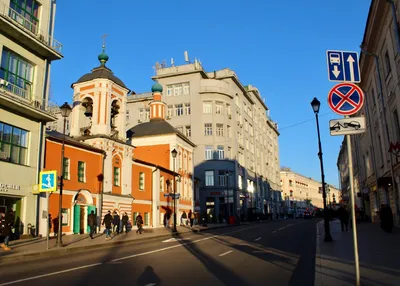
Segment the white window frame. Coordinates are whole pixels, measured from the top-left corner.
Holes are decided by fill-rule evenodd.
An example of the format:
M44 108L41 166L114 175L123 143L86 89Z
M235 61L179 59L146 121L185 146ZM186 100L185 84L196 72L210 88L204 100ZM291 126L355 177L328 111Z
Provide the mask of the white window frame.
M185 103L184 105L185 107L184 106L185 111L184 109L185 112L185 115L190 115L191 113L191 108L190 103Z
M185 126L185 136L189 138L191 137L191 126L189 125L187 126Z
M184 115L184 111L183 104L175 104L175 116L182 116Z
M215 110L216 114L223 114L223 103L221 102L216 102L215 106Z
M212 112L212 102L203 102L203 113L206 114L211 114Z
M205 136L211 136L213 135L212 128L212 123L205 123L204 126L204 132Z
M214 181L214 171L210 170L206 170L208 171L205 171L205 186L214 186L215 182Z
M225 157L224 146L220 145L216 147L218 148L217 149L218 159L223 160Z
M205 147L205 160L212 160L213 158L213 146L207 145Z

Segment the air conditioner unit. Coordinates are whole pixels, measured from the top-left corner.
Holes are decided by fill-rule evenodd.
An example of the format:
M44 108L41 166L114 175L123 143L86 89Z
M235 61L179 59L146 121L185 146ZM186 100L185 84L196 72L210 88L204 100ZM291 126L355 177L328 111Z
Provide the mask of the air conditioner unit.
M138 119L138 123L141 123L143 121L140 119Z

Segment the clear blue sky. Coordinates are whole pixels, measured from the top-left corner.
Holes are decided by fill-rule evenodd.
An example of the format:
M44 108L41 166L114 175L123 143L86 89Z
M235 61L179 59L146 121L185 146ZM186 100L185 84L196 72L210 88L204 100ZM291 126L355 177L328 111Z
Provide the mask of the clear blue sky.
M118 77L122 79L128 87L138 93L149 91L152 84L153 67L156 61L175 59L175 65L184 63L183 52L187 50L191 59L199 58L207 71L229 67L235 71L243 84L252 84L259 89L271 111L270 115L279 125L281 134L279 140L281 165L290 167L295 171L309 177L320 180L320 171L315 120L310 104L314 96L321 100L320 121L326 178L327 182L338 186L338 174L336 164L338 153L343 136L332 137L329 133L329 119L341 118L330 110L327 104L327 94L334 83L328 82L325 55L327 49L358 51L364 31L370 0L305 0L301 1L245 0L207 0L199 1L177 0L125 1L122 6L118 1L94 0L70 0L57 2L55 38L63 43L64 59L53 63L52 70L52 99L59 104L72 100L71 84L98 64L97 56L101 51L101 35L107 34L107 52L110 58L108 65Z

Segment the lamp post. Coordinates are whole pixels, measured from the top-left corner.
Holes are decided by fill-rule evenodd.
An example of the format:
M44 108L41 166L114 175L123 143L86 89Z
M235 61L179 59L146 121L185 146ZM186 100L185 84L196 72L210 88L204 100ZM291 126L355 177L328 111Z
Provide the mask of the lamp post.
M318 142L319 150L318 156L320 160L321 173L322 181L323 201L324 213L324 218L325 234L324 241L327 242L331 242L332 238L330 232L330 228L327 210L326 199L325 174L324 176L322 145L321 147L321 144L320 133L318 115L320 107L320 101L316 98L314 98L311 103L311 105L315 114L316 120L318 138Z
M61 170L59 178L59 184L60 182L59 191L59 210L58 221L59 225L57 237L57 244L56 242L57 247L62 247L62 202L63 182L64 160L65 141L65 137L66 121L72 111L72 109L69 104L66 101L60 108L61 114L63 118L63 137L62 141L61 158Z
M176 182L175 169L177 152L176 149L173 149L171 152L171 154L173 158L173 163L174 181L174 187L173 200L174 214L173 223L174 221L173 228L173 232L177 232L176 225L176 186L177 186Z

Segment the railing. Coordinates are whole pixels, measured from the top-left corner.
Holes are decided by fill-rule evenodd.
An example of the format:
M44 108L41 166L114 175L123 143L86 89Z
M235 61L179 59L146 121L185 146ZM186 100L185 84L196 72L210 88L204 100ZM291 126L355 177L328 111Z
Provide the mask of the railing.
M46 33L44 33L38 29L38 25L33 23L23 16L6 4L0 7L0 15L9 19L18 24L22 28L33 36L38 40L55 51L60 54L62 53L62 44Z
M0 89L5 90L24 99L29 100L31 100L31 94L30 90L28 90L24 89L2 79L0 79Z

